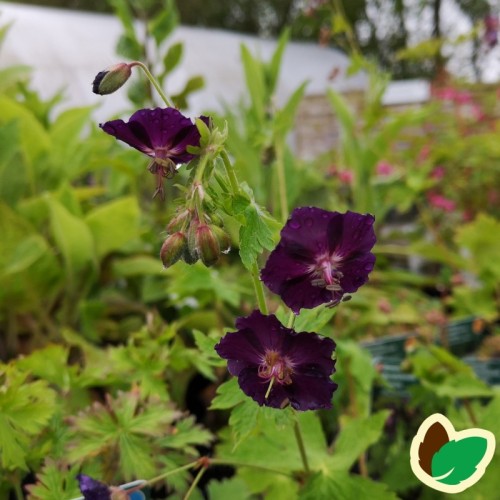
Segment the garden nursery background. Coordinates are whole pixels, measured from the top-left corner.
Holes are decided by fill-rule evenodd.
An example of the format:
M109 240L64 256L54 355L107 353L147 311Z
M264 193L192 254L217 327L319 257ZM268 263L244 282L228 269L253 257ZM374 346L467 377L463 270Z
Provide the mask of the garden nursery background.
M447 416L457 430L481 427L500 439L500 47L500 4L486 1L310 0L108 0L0 3L0 499L66 500L119 498L244 500L361 499L440 500L452 495L424 485L411 469L409 448L423 420L437 412ZM499 447L478 483L453 496L459 500L499 499ZM287 340L270 348L263 339L266 328ZM249 351L264 349L252 369ZM297 274L308 262L308 278ZM310 263L320 258L321 272ZM248 382L251 368L258 383ZM246 335L248 346L236 345Z

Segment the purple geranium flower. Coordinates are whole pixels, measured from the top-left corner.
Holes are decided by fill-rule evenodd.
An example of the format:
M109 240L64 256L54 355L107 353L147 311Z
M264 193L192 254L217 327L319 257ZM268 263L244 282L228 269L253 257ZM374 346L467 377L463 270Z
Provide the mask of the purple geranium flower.
M84 474L78 474L77 479L79 483L80 490L86 500L111 500L111 491L108 486L101 482L96 480L89 476Z
M242 390L259 404L276 408L283 408L289 404L297 410L311 410L331 407L332 395L337 386L330 378L335 366L332 356L335 346L334 340L312 333L304 332L298 333L291 329L284 327L274 315L266 316L255 310L250 316L237 319L236 324L238 331L226 334L214 348L223 359L228 359L228 369L231 374L238 377L238 382Z
M84 474L78 474L77 479L79 483L80 490L85 500L144 500L145 496L140 490L145 483L144 479L125 484L118 487L114 486L109 486Z
M348 211L344 214L328 211L313 207L302 207L294 210L281 232L281 239L278 245L270 255L265 266L261 272L261 278L269 289L280 296L285 303L298 315L301 308L309 309L325 303L333 306L339 303L346 293L353 293L368 280L368 276L374 267L375 257L370 251L374 245L376 240L373 228L374 219L373 215L364 215Z
M200 135L197 128L190 119L182 115L176 108L157 108L155 109L143 109L134 113L127 123L120 119L107 122L100 125L105 132L135 148L153 159L149 167L150 172L157 176L157 188L155 193L163 197L163 178L172 178L176 172L176 165L189 162L196 156L186 151L188 146L198 147L200 142ZM199 117L208 125L209 121L208 117Z

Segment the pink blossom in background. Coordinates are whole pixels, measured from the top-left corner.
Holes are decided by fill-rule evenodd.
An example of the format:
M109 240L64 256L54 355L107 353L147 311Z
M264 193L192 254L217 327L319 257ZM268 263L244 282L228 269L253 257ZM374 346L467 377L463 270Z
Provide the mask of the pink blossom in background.
M462 215L462 217L463 221L467 222L471 222L474 218L474 214L473 212L469 210L465 210Z
M418 161L421 162L427 160L431 152L431 147L429 144L425 144L421 149L418 155Z
M440 165L436 166L436 168L435 166L430 175L431 178L435 180L440 180L444 178L446 173L446 171L444 167Z
M472 102L472 94L466 91L461 91L455 88L451 87L444 87L435 91L435 96L439 99L446 101L451 101L459 105L468 104Z
M456 208L456 204L454 201L447 198L439 194L430 192L432 193L428 193L427 198L430 204L435 208L440 209L446 212L453 212Z
M389 163L385 161L382 161L378 163L376 167L376 171L377 175L382 176L389 176L393 174L395 170L395 168Z
M348 170L342 170L338 172L338 177L340 181L344 184L346 184L350 185L353 183L354 179L354 174L352 171Z

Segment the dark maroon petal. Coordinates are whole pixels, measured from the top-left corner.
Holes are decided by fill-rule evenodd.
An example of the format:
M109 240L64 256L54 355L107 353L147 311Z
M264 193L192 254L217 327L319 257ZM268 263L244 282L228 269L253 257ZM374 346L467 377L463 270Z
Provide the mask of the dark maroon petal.
M133 123L140 124L145 131L151 142L153 149L164 148L170 149L176 145L175 138L185 129L195 127L190 119L184 116L176 108L157 108L155 109L143 109L134 113L129 120L129 124Z
M332 407L332 399L333 393L338 386L328 378L321 376L316 377L311 373L297 373L293 375L293 383L285 388L287 394L290 401L291 406L297 410L303 411L321 409L328 409Z
M324 253L328 250L326 234L329 223L337 212L331 212L315 207L301 207L293 210L291 215L281 232L281 239L287 252L294 256L301 258L307 261L313 260L316 255Z
M342 268L343 276L340 281L342 288L345 293L353 293L361 286L368 281L368 275L373 269L375 262L375 256L370 253L366 253L357 258L346 260L348 261L342 263Z
M196 126L192 121L173 108L157 108L155 109L143 109L136 112L132 115L127 123L122 120L114 120L101 125L102 129L109 134L152 157L156 156L170 159L176 164L189 162L195 156L185 150L190 146L199 146L200 135ZM205 123L209 124L209 118L201 117Z
M250 330L245 330L227 333L219 342L215 347L216 352L223 358L228 360L228 368L231 374L235 376L239 375L241 370L250 366L259 366L265 353L265 350L257 336Z
M311 279L305 277L301 279L291 280L284 283L279 294L284 303L296 314L299 314L300 309L311 309L323 304L331 302L333 300L341 297L341 293L334 293L323 288L311 285Z
M343 256L347 256L356 252L356 254L370 252L376 241L373 225L375 219L371 214L364 215L348 211L346 214L335 213L328 227L327 237L330 251Z
M330 338L307 332L301 332L289 336L287 344L283 347L286 351L286 356L291 359L294 365L304 372L310 371L312 373L319 374L328 377L334 372L335 361L331 358L336 346L334 341Z
M122 120L113 120L100 125L100 126L105 132L126 143L132 147L150 156L154 156L154 151L152 147L151 142L144 129L138 124L140 126L132 126L128 123L126 123Z
M269 387L270 382L258 377L257 367L249 368L243 369L238 378L238 382L240 387L245 394L253 399L261 406L267 406L275 408L281 408L287 405L288 399L287 391L285 386L275 383L272 387L267 399L265 397Z
M111 500L111 494L110 490L107 485L88 476L84 474L77 475L77 479L79 483L80 490L85 499L86 500Z

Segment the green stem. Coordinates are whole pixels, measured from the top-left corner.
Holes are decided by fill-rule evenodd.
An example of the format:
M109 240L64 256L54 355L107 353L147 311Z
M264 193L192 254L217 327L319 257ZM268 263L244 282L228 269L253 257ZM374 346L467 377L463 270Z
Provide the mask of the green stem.
M235 174L233 167L225 150L222 150L221 155L227 175L229 179L233 193L234 194L238 194L240 190L238 181Z
M167 107L173 107L173 105L161 88L160 86L149 70L147 66L143 63L139 61L135 61L129 64L130 69L135 66L139 66L144 72L149 80L155 88L158 93L164 102L166 103Z
M18 483L20 482L16 482L14 486L14 488L17 500L22 500L24 499L24 495L20 484Z
M259 308L263 315L268 315L268 309L265 297L262 283L259 277L259 270L256 262L253 263L252 270L252 277L254 285L257 300Z
M295 419L294 427L294 431L295 435L298 445L302 461L304 468L304 472L307 474L311 473L310 472L305 447L298 421L296 420Z
M283 144L281 140L278 140L275 146L276 158L276 162L278 181L279 194L281 217L284 223L288 218L288 202L287 197L286 178L285 173L284 152L284 148Z
M288 328L292 329L294 325L296 317L295 313L292 311L290 311L290 313L287 324L287 328Z
M463 401L464 407L473 425L476 426L478 425L478 420L473 410L470 400L466 397Z
M191 495L199 482L201 479L206 470L205 466L201 466L201 467L193 482L184 497L184 500L188 500Z
M291 474L280 470L268 467L255 464L247 463L238 461L219 459L210 459L210 464L219 465L227 465L237 467L245 467L257 469L289 477L293 476Z
M182 471L190 469L199 464L199 460L196 460L196 461L189 463L185 465L169 471L153 478L149 480L144 484L146 485L150 485L155 483L169 476Z

